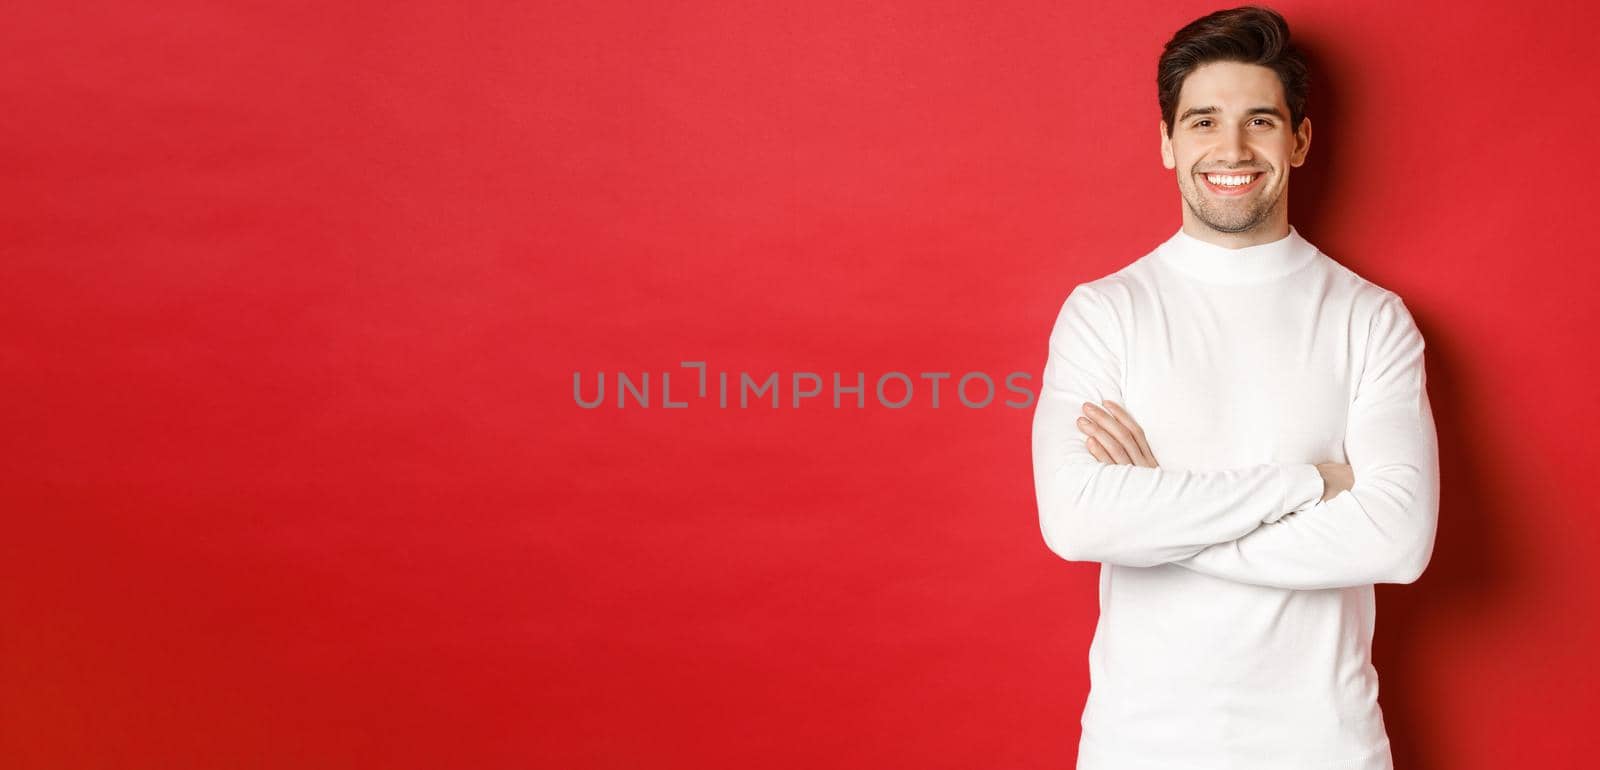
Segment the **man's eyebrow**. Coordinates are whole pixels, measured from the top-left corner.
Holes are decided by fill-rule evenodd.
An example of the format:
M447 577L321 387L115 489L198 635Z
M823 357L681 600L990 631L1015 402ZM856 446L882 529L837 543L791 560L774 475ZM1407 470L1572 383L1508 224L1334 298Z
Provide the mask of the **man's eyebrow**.
M1188 120L1191 116L1216 114L1220 112L1220 108L1213 106L1201 106L1186 109L1177 121L1182 122ZM1281 110L1274 106L1256 106L1247 110L1246 115L1268 114L1277 117L1281 120L1287 119Z

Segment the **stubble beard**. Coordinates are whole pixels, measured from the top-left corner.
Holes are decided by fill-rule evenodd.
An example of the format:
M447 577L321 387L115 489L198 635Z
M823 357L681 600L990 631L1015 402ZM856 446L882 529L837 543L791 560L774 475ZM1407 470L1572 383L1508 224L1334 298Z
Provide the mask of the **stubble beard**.
M1211 196L1203 188L1204 182L1195 175L1191 175L1188 185L1180 185L1185 202L1191 213L1204 224L1218 232L1234 234L1248 232L1262 225L1272 217L1281 199L1281 190L1269 200L1253 194L1241 205L1231 202L1219 201Z

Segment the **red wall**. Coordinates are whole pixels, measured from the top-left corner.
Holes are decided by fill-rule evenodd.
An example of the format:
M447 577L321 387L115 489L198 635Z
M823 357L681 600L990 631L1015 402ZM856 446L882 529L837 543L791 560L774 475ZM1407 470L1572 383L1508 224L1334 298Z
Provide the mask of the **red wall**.
M965 408L949 389L896 410L878 405L870 384L885 372L1039 373L1053 317L1071 286L1122 267L1177 229L1179 197L1158 153L1154 63L1165 38L1208 4L914 3L180 4L33 4L0 27L5 111L0 121L0 465L0 763L9 768L1070 768L1096 615L1095 565L1060 561L1041 542L1031 483L1028 407ZM1441 6L1278 4L1315 58L1311 163L1294 172L1292 222L1326 253L1404 297L1424 328L1444 466L1441 529L1433 562L1418 584L1378 588L1380 697L1401 768L1582 767L1600 751L1594 728L1597 565L1594 186L1596 10L1576 3ZM687 360L716 372L865 374L867 408L819 399L739 410L694 397ZM572 382L673 371L675 409L576 405Z

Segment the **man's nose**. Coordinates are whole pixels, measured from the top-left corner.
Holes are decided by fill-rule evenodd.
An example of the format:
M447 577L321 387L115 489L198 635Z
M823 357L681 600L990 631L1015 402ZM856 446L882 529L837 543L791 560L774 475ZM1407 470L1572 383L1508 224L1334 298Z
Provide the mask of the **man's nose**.
M1253 160L1253 155L1250 149L1243 128L1233 131L1225 132L1218 150L1219 159L1232 163L1245 162Z

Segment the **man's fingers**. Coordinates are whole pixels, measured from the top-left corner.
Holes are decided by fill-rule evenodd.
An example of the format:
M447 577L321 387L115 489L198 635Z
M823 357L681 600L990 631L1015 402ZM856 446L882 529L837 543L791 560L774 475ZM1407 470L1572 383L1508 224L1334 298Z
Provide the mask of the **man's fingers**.
M1077 423L1079 430L1091 437L1097 439L1100 446L1110 457L1109 461L1118 464L1135 464L1126 447L1114 436L1110 434L1095 421L1091 421L1086 418L1079 418Z
M1154 465L1156 460L1142 429L1126 410L1123 406L1116 402L1107 400L1102 403L1121 422L1129 429L1144 456Z
M1090 436L1084 441L1089 452L1100 462L1110 464L1115 464L1110 456L1100 445L1094 436Z
M1143 450L1128 428L1122 424L1118 418L1102 408L1091 403L1087 403L1083 406L1085 412L1102 433L1107 435L1101 440L1114 455L1120 453L1119 462L1125 462L1129 464L1144 464L1136 461L1143 458Z

